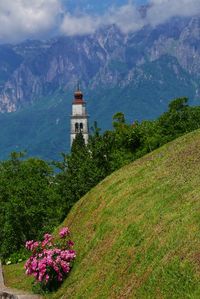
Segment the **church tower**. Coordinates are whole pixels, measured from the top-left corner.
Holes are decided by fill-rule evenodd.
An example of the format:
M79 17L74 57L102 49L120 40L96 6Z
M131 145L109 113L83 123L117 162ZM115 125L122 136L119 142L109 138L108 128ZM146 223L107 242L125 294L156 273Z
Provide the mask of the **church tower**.
M78 87L76 92L74 94L74 99L72 103L72 107L71 124L71 128L70 145L72 146L73 141L78 133L82 132L86 145L88 142L89 132L88 119L88 115L86 109L86 104L83 98L83 94Z

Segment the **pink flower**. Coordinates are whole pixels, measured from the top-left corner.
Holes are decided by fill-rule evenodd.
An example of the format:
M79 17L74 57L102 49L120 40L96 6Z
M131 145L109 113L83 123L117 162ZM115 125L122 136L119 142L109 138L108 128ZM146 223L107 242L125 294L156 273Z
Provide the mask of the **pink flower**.
M32 256L27 260L24 267L27 275L33 275L35 279L35 282L42 282L42 286L50 286L56 282L62 282L67 275L67 274L71 269L71 262L76 258L76 254L72 247L74 245L73 241L63 239L70 235L69 229L67 227L63 227L59 232L60 238L65 240L60 240L55 243L51 234L45 234L42 242L31 240L26 242L26 248L32 252Z
M68 234L69 236L69 232L70 233L68 228L67 227L63 227L60 231L59 234L61 238L63 238L67 236Z
M31 241L27 241L25 245L25 246L28 250L33 251L39 247L40 243L41 242L36 241L36 242L32 240Z
M70 240L68 242L68 246L71 247L75 246L74 245L74 242Z
M36 241L36 242L33 243L32 246L31 250L33 251L39 247L40 243Z
M44 241L43 239L42 246L43 248L46 247L47 244L49 247L52 246L52 242L51 241L53 240L53 236L50 234L45 234L44 237Z
M60 272L57 277L59 282L61 282L63 280L63 276Z
M49 241L51 241L53 238L54 237L50 234L46 233L44 236L44 240Z
M64 273L68 273L70 270L70 264L66 262L62 261L61 264L62 269Z
M31 250L31 247L34 242L33 240L29 240L31 241L27 241L25 245L25 247L29 250Z
M34 259L31 264L32 270L35 271L37 270L38 264L37 259Z

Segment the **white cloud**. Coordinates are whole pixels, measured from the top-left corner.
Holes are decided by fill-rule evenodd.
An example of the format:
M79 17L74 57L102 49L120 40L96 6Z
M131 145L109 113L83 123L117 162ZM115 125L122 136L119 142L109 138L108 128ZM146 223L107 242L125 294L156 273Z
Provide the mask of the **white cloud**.
M142 28L144 24L144 20L142 19L137 7L130 3L128 4L120 7L116 9L117 8L112 8L104 17L105 23L110 24L114 24L118 25L122 32L127 33L131 31L135 31L140 29Z
M92 33L102 24L100 18L98 17L94 17L87 15L72 16L70 13L66 13L64 17L63 21L60 27L61 34L62 33L70 36L73 35L80 35Z
M192 16L200 13L200 0L148 0L149 6L146 17L142 17L138 10L138 6L132 1L130 1L126 4L120 7L114 7L110 8L110 10L100 17L86 15L78 16L71 16L70 14L66 14L66 15L61 26L61 32L67 35L71 35L80 34L90 33L94 32L97 28L103 25L116 24L120 28L122 32L127 33L136 31L140 29L145 25L149 24L153 26L163 23L172 17L177 16Z
M56 24L56 19L61 10L61 8L59 0L9 0L0 0L0 41L8 42L11 41L18 41L27 38L35 38L44 34L53 28Z
M98 28L103 25L115 24L118 25L122 32L126 33L136 31L143 27L146 24L156 25L164 22L171 17L176 16L191 16L196 14L200 14L200 0L149 0L150 7L149 7L146 18L142 18L138 11L138 6L135 5L136 1L128 1L124 0L124 5L120 7L112 7L102 15L76 14L72 14L66 11L66 5L65 8L61 5L69 0L0 0L0 42L17 42L27 38L38 38L49 37L54 32L67 35L80 35L92 33Z
M192 16L200 13L200 0L151 0L150 2L151 6L147 14L147 22L151 24L152 25L156 25L162 23L166 21L170 18L176 16L183 16L187 17L188 16Z
M126 33L130 31L135 31L143 27L144 23L135 5L131 4L128 4L117 8L112 6L108 12L101 16L90 16L85 14L81 15L72 16L71 14L67 13L64 18L60 28L61 28L61 32L67 35L83 34L92 33L101 26L105 25L116 24L122 31L122 32Z

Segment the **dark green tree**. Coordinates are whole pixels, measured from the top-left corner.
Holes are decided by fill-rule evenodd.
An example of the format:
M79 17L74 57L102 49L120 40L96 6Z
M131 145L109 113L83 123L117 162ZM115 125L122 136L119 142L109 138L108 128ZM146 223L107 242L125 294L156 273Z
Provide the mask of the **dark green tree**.
M63 199L63 204L65 211L65 215L70 210L71 206L100 181L101 175L101 168L98 167L96 161L93 156L93 153L91 152L89 147L85 145L84 139L82 133L79 133L73 142L70 155L65 155L62 165L66 165L64 166L58 167L62 170L57 176L58 191L61 195Z
M0 254L3 259L21 248L26 240L36 238L45 232L50 231L61 221L61 215L60 196L56 193L55 184L55 180L52 168L45 162L39 159L32 158L25 160L20 159L23 156L12 152L10 160L6 161L0 163L0 219L1 224L0 229Z
M184 97L183 98L179 98L172 100L169 104L169 112L178 112L183 110L188 107L188 98Z

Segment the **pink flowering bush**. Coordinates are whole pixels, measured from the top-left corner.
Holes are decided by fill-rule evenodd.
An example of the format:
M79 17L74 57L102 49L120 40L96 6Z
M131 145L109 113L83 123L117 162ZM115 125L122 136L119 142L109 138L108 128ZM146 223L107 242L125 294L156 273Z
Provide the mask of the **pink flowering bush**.
M76 256L75 250L72 250L74 243L70 239L70 233L68 228L65 227L60 230L59 235L59 240L55 242L52 235L48 234L44 235L43 241L35 241L31 240L26 242L26 248L33 253L32 254L25 264L26 274L29 275L33 275L35 279L35 284L39 285L41 289L45 291L49 291L56 290L60 285L70 271L72 266L72 263Z

